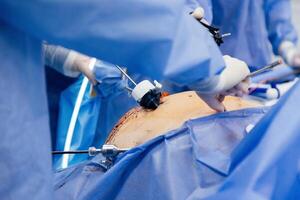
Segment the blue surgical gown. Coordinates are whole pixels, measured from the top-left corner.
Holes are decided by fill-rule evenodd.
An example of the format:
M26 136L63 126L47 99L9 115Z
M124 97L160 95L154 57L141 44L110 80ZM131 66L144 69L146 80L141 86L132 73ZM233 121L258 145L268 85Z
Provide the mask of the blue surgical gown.
M224 33L231 33L231 36L225 38L224 43L221 47L222 54L227 54L243 60L254 69L259 68L269 63L272 58L272 53L278 55L278 50L280 43L286 40L296 43L297 39L297 34L291 22L291 15L290 0L234 0L230 1L226 0L212 0L213 10L213 24L218 27Z
M0 149L0 195L2 199L53 199L51 171L50 139L44 70L41 55L41 46L42 40L71 48L92 56L133 69L142 74L146 74L154 78L166 77L175 82L183 84L188 84L205 77L218 73L224 66L221 54L208 33L202 28L198 26L198 22L184 12L184 1L162 0L143 1L121 0L113 3L109 0L95 1L90 0L78 1L61 1L39 0L33 1L1 0L0 5L0 57L1 63L0 72L1 76L0 89L0 128L1 132Z

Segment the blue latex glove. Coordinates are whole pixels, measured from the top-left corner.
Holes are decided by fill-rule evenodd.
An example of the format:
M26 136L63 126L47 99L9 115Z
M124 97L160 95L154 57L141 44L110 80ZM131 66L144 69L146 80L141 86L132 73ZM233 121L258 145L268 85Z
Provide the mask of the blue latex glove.
M126 89L126 87L128 84L128 80L124 78L121 72L112 64L103 61L97 60L93 69L93 73L97 83L96 87L97 91L101 96L106 97L110 95L115 95L121 92Z

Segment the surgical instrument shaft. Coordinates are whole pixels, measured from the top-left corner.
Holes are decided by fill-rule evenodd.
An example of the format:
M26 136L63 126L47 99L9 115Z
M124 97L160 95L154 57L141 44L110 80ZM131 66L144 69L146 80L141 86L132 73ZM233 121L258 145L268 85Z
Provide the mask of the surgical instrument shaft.
M137 85L135 81L125 72L122 68L117 65L115 65L122 73L124 75L136 86Z
M259 74L269 70L281 64L282 64L282 59L281 61L280 59L260 69L253 72L248 75L248 78L253 77Z
M91 147L87 150L79 150L61 151L52 151L53 156L54 155L65 154L88 154L91 156L92 156L96 155L100 153L104 155L105 156L112 156L117 155L120 153L121 153L125 152L129 150L128 148L118 148L113 145L103 145L101 149L98 149L94 147Z

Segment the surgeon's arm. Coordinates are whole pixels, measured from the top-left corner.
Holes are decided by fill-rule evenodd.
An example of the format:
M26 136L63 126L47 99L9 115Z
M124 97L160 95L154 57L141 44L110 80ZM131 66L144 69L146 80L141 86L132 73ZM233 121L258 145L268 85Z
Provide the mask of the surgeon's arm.
M291 6L290 0L266 0L264 4L264 11L265 11L267 30L268 28L269 39L272 45L274 53L277 55L281 55L284 59L287 64L293 66L300 66L300 54L296 47L297 39L297 34L295 29L292 23L291 16Z
M67 49L61 46L46 44L48 43L43 43L43 54L44 60L46 65L69 77L75 77L79 76L80 73L82 73L95 85L97 81L94 75L93 70L91 65L93 61L90 57L73 50Z

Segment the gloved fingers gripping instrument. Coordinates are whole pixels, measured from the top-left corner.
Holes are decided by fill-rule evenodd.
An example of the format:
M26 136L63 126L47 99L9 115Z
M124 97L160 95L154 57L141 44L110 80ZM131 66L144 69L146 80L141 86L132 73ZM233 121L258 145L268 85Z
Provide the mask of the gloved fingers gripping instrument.
M153 110L157 108L160 103L161 91L162 85L156 81L154 81L154 86L149 80L145 80L137 84L120 66L107 63L103 61L98 60L95 58L91 58L88 66L84 66L80 71L83 72L87 72L84 74L91 74L93 75L88 77L92 82L95 87L98 87L98 91L100 91L103 96L108 96L113 92L112 88L116 87L120 89L127 89L131 94L134 99L138 102L140 106L144 107L144 108ZM127 81L125 81L123 75L135 86L132 90L127 84ZM92 90L91 94L95 94L95 90ZM123 76L120 76L119 70ZM116 67L117 69L113 68Z
M225 63L225 67L223 71L218 75L208 78L202 80L195 84L190 88L196 91L199 96L213 109L221 112L225 111L225 107L223 106L222 102L225 96L231 94L229 95L239 96L243 95L243 91L241 91L241 88L245 89L248 84L247 77L250 73L249 69L246 63L240 60L233 58L229 56L223 56ZM247 84L240 86L239 88L239 84Z
M285 41L283 42L282 42L279 48L279 53L284 60L286 64L292 67L296 68L300 68L300 52L295 45L295 44L289 41Z

